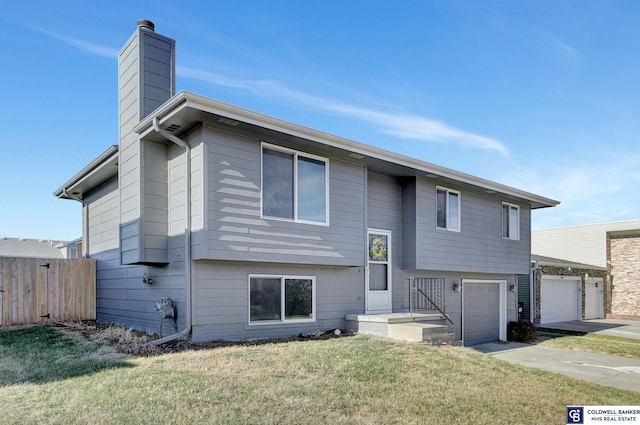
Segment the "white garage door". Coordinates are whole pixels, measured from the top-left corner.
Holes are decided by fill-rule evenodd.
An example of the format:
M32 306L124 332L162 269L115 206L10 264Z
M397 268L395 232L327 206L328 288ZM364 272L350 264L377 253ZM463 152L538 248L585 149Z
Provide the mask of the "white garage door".
M540 324L546 324L567 321L580 320L580 291L579 293L580 282L579 277L563 276L543 276L541 283L541 292L540 309L541 313Z
M483 343L496 341L504 337L501 330L504 326L504 314L500 311L505 309L504 302L501 298L501 293L504 284L497 281L464 281L463 286L463 340L465 346L477 345Z

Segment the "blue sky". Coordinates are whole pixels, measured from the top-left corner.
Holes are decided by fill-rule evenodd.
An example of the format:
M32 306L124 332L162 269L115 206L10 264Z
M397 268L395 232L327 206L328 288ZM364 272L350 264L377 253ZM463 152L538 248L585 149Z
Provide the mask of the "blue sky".
M561 206L532 212L533 229L640 218L640 14L639 1L561 1L557 0L461 1L371 1L201 1L25 1L4 3L0 21L2 117L0 175L5 191L0 212L0 236L70 240L81 236L81 207L78 202L56 199L51 193L112 144L117 144L117 51L134 31L138 18L154 21L157 32L177 40L177 90L186 90L272 116L495 181L561 201Z

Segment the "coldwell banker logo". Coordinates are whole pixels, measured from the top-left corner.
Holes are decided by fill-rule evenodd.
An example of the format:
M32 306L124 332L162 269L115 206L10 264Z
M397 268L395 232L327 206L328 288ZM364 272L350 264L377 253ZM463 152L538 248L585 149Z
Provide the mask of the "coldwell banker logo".
M568 406L570 407L566 407L566 424L584 424L583 411L583 407Z

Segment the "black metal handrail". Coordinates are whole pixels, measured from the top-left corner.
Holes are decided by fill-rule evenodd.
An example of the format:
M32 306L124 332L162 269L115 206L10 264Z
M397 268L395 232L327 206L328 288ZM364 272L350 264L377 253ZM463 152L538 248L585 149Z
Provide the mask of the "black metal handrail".
M428 295L419 288L416 287L417 292L424 296L443 316L448 321L453 325L455 325L455 324L449 317L438 305L434 303Z

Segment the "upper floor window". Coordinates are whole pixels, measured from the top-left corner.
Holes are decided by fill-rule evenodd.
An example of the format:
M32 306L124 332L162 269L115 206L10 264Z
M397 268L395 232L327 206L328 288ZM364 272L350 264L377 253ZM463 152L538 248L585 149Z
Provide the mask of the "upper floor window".
M263 144L262 155L262 216L285 219L296 221L327 224L328 220L328 160L318 157L279 147Z
M506 203L502 203L502 237L508 239L520 240L520 221L519 206Z
M460 230L460 192L438 187L436 200L437 202L437 228L458 231Z

